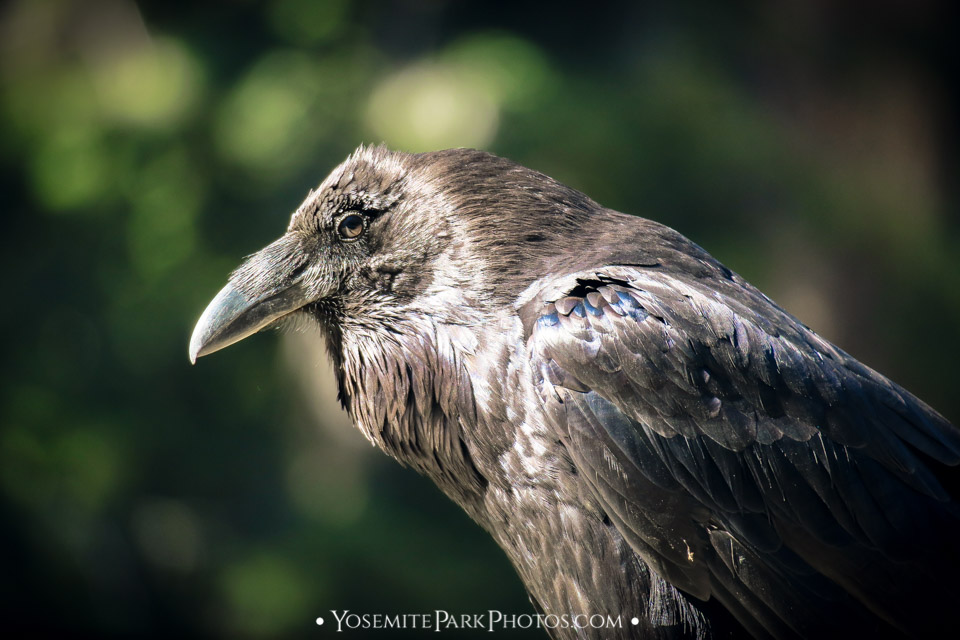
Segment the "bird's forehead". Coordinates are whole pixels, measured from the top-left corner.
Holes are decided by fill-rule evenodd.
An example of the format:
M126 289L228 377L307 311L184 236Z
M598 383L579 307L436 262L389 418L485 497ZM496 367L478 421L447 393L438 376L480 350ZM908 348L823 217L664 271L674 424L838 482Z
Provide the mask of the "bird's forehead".
M372 210L383 211L390 208L400 198L400 184L405 173L400 163L388 156L370 157L371 153L362 148L329 174L317 189L311 191L292 216L288 230L294 229L312 231L331 226L334 220L343 212L349 210Z

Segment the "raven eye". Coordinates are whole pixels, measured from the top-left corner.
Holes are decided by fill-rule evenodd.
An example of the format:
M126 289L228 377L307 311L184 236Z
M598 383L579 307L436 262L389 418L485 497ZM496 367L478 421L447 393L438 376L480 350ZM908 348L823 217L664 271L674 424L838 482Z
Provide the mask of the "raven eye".
M339 223L337 229L339 235L345 240L353 240L358 238L363 232L365 228L365 222L363 216L356 214L348 214Z

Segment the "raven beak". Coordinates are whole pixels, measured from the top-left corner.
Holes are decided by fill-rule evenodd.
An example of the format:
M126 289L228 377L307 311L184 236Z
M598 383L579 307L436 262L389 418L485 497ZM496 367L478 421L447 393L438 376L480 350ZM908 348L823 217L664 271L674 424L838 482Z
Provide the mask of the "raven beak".
M303 306L306 302L301 294L300 287L295 285L270 297L258 299L250 299L228 283L210 303L199 319L191 338L189 348L189 356L191 363L195 363L197 358L215 352L243 339L261 330L280 318Z
M276 277L278 273L291 273L290 268L303 260L290 259L296 255L296 246L287 238L282 238L246 261L231 278L231 282L226 285L209 304L199 319L191 337L189 348L190 363L195 363L197 358L215 352L243 339L265 328L280 318L293 312L310 302L305 284L299 276Z

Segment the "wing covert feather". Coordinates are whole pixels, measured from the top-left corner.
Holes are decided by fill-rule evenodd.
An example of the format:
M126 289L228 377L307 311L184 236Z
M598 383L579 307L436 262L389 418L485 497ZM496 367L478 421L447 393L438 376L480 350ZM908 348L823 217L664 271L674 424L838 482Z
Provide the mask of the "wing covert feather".
M667 579L698 598L714 595L775 635L811 633L811 617L837 606L862 625L872 612L894 627L907 628L911 611L901 594L928 579L932 558L955 568L960 562L947 532L956 530L959 514L928 465L960 463L960 433L941 416L909 393L831 345L736 276L707 282L667 275L653 268L612 267L564 277L520 308L543 397L560 438L621 531L641 556Z

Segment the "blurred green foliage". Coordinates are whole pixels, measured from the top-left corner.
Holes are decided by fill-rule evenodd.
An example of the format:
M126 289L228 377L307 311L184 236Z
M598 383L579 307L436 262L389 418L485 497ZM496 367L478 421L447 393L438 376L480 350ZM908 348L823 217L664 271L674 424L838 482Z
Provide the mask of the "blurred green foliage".
M14 2L0 8L0 116L5 290L0 428L0 591L4 628L40 633L116 633L291 637L317 633L313 620L333 608L385 612L531 610L517 579L494 543L427 482L370 449L336 409L322 350L301 334L257 337L190 368L185 351L193 321L239 260L278 235L303 195L361 141L415 151L458 145L485 148L546 172L614 208L659 219L687 234L829 338L914 391L956 421L960 312L956 119L957 95L949 61L957 48L938 4L781 3L773 5L613 2L570 13L558 6L446 1L283 0L182 4L124 0Z

